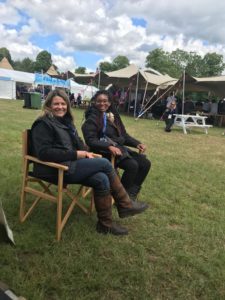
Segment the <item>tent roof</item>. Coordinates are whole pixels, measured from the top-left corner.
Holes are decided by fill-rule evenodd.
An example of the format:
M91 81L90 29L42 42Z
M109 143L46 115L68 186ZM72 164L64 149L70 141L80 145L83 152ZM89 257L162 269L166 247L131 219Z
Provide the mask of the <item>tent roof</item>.
M4 58L0 61L0 68L11 70L13 70L13 69L12 65L11 65L6 57L2 57Z
M216 95L220 97L225 97L225 76L204 77L200 78L194 77L186 73L185 76L185 90L190 91L210 91L214 93ZM182 87L183 78L183 74L176 85Z
M55 68L54 65L51 65L49 69L48 69L46 73L51 76L58 76L59 74Z
M208 77L196 78L198 77L192 77L198 82L225 82L225 76L223 75L220 76Z
M173 78L168 75L157 75L150 73L149 72L140 70L140 72L143 77L149 83L156 86L160 86L165 85L165 86L174 85L177 81L177 79Z
M136 65L132 64L127 67L122 69L110 72L107 72L105 73L108 77L113 78L129 78L137 74L139 70L139 69Z
M138 68L135 64L132 64L127 67L122 69L111 72L101 72L99 77L99 73L87 74L79 74L70 72L75 81L79 83L87 84L94 80L98 83L99 78L101 85L106 86L110 84L114 84L121 87L127 86L130 84L136 85L136 80L138 72L140 74L139 81L139 85L138 83L140 89L144 89L146 85L146 80L148 83L148 89L155 89L158 85L163 85L162 88L166 88L169 85L174 85L177 80L173 78L168 75L162 75L157 71L153 69L145 70L144 71Z
M24 83L28 83L33 84L35 79L35 74L31 73L23 72L12 70L11 70L0 68L0 77L6 77L10 78L15 81L18 82Z

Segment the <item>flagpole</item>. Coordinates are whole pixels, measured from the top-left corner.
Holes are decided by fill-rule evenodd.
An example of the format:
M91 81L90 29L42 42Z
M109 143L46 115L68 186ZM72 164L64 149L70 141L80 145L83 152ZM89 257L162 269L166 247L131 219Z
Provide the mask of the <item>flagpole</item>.
M98 76L99 74L98 79L98 89L100 89L100 84L101 76L100 72L101 74L100 70L100 66L98 69L99 73Z

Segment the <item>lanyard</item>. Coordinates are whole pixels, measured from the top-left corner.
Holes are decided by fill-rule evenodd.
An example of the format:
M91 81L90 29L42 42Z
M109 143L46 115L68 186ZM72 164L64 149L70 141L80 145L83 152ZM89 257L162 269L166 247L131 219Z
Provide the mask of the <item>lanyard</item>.
M105 111L103 114L103 127L102 132L103 138L105 136L107 123L107 116Z

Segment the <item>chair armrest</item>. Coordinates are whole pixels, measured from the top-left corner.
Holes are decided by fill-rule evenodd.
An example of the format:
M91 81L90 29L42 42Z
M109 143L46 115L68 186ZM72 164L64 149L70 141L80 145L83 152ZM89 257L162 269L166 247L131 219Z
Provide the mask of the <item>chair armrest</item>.
M38 159L34 157L29 155L25 155L25 159L29 159L27 160L32 161L36 163L37 163L51 167L58 169L60 169L64 171L67 171L68 170L68 166L63 165L61 164L50 162L43 161Z
M96 158L101 158L103 156L100 154L92 153L95 159Z

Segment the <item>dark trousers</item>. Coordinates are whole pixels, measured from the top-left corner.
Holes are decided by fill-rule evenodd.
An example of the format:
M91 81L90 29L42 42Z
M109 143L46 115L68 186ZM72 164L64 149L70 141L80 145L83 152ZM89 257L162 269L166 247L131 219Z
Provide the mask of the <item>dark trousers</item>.
M124 170L121 180L122 183L125 189L128 190L134 185L141 186L145 179L149 171L151 166L151 163L144 155L136 153L134 153L131 158L126 158L119 162L117 166L122 169Z
M72 183L80 184L91 187L98 193L106 193L110 191L110 186L109 177L115 172L111 164L107 159L103 158L95 158L91 159L83 158L85 159L80 159L72 162L69 171L65 176L65 182L69 184Z
M169 118L165 120L166 128L165 126L165 131L170 131L172 126L173 126L174 122L174 118L170 118L169 120Z

